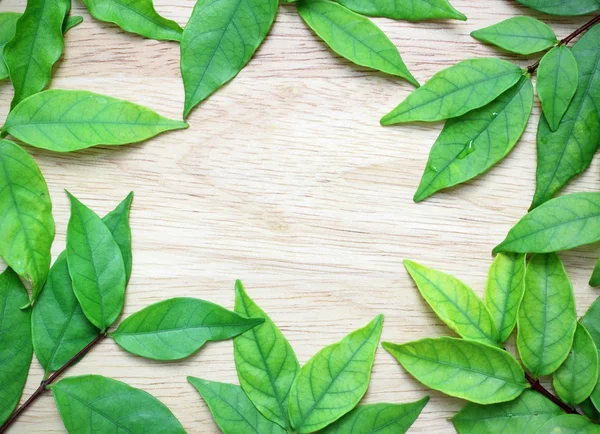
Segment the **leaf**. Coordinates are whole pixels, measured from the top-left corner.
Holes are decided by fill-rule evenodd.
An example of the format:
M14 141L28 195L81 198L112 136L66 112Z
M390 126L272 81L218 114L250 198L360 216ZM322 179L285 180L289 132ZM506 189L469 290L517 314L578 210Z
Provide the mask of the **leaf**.
M600 359L600 297L598 297L590 307L582 318L581 323L589 333L599 352L599 361ZM600 408L600 386L597 384L590 397L596 409Z
M383 343L383 347L413 376L424 385L449 395L480 404L493 404L512 400L518 397L529 385L525 379L524 372L516 360L506 351L484 344L456 338L444 337L433 339L425 339L400 345L389 343Z
M526 433L533 432L544 423L554 417L563 414L562 410L549 400L538 393L530 390L525 390L518 398L509 402L483 406L478 404L468 403L451 419L458 434L483 434Z
M304 21L334 52L360 66L364 66L403 78L416 86L420 85L406 67L396 47L376 25L366 18L336 3L325 0L302 0L297 3L298 12Z
M15 35L17 22L22 14L13 12L4 12L0 14L0 80L4 79L9 77L9 72L5 62L3 51L5 46Z
M154 8L152 0L83 0L91 15L98 20L116 24L124 30L128 32L138 34L147 38L161 40L180 41L183 30L176 22L165 18L158 14Z
M415 282L421 294L432 308L439 318L463 338L491 345L498 345L499 341L498 331L493 319L484 304L471 289L462 282L454 277L423 266L411 261L405 260L404 265Z
M589 282L589 285L593 287L600 287L600 259L599 259L595 266L594 270Z
M69 221L67 232L67 259L74 292L86 317L103 332L117 319L123 307L126 284L126 273L122 255L119 247L108 228L98 215L84 205L73 196L68 193L71 204L71 217Z
M552 49L541 59L537 74L537 89L538 95L542 104L543 112L551 130L556 131L576 92L579 78L577 62L570 50L563 44Z
M553 15L568 16L584 15L588 13L600 10L600 4L595 0L517 0L518 2L535 10Z
M533 210L523 217L509 232L505 240L494 249L494 253L506 252L525 253L548 253L571 249L582 245L594 243L600 240L600 193L574 193L554 199Z
M64 22L63 25L63 34L67 33L68 31L77 26L83 22L83 17L79 16L68 16Z
M412 424L414 423L429 400L429 396L418 401L406 404L388 404L384 403L376 404L360 405L342 418L325 428L321 433L324 434L369 434L373 433L382 434L401 434L406 433Z
M501 22L485 28L472 32L471 36L479 40L499 47L510 52L523 55L528 55L544 51L552 47L559 42L553 30L546 24L537 19L527 16L519 16L507 19Z
M28 374L32 358L33 351L31 341L31 310L20 309L28 302L27 292L15 272L9 268L0 275L0 360L2 364L0 371L0 426L9 418L19 402Z
M579 404L589 397L595 387L598 380L598 351L595 344L587 330L582 325L578 324L574 336L573 345L568 357L556 372L553 377L553 386L559 398L564 402L572 406Z
M487 105L467 113L457 118L448 120L442 132L433 146L419 187L414 197L415 202L420 202L438 191L467 181L483 173L500 161L512 150L522 135L527 125L533 105L533 86L528 77L524 76L518 83Z
M110 336L124 349L134 354L154 360L178 360L189 356L197 351L208 341L216 341L228 339L238 335L263 322L261 318L246 318L210 302L198 299L181 297L168 299L151 305L125 319Z
M181 69L185 91L185 99L184 118L186 118L195 106L237 75L249 61L266 36L274 20L278 6L278 0L198 0L195 6L190 19L183 32L181 43Z
M46 280L50 268L51 256L50 251L55 232L54 220L52 216L52 206L47 185L36 163L22 148L7 140L0 140L0 209L3 213L0 217L0 255L11 268L24 279L32 283L32 291L31 304L37 298Z
M571 51L577 62L579 74L577 91L558 128L554 133L545 118L541 116L537 134L538 165L537 170L536 191L533 201L532 208L537 207L554 196L570 179L584 171L589 165L600 142L600 78L600 26L597 25L591 29L573 46Z
M525 294L519 310L518 323L517 345L522 362L527 369L535 378L551 374L556 371L568 356L572 345L577 322L573 289L562 263L556 254L534 255L527 266L525 282Z
M187 128L187 123L165 118L145 107L122 100L85 91L57 90L48 90L35 95L20 103L9 115L3 128L4 131L32 146L58 152L70 152L98 145L123 145L143 141L166 131Z
M235 287L236 293L235 312L246 317L265 319L263 323L234 338L234 350L235 362L241 387L253 404L266 418L290 431L291 427L288 418L288 402L290 390L300 368L299 364L293 349L285 337L268 316L246 293L242 283L238 280Z
M466 21L466 16L452 7L448 0L396 0L389 2L382 0L336 0L342 5L351 10L360 14L376 17L385 17L400 20L418 21L427 20L434 20L453 19Z
M518 82L523 73L519 67L507 61L491 58L467 59L436 74L420 88L411 93L401 104L381 119L381 125L387 125L418 121L432 122L460 116L470 111L488 104Z
M113 236L122 254L126 273L126 279L128 282L132 271L132 244L130 223L129 222L130 210L133 199L133 191L118 205L118 207L103 218L102 220Z
M354 408L366 393L368 387L375 354L383 326L383 316L379 315L366 326L351 333L337 343L325 347L314 356L302 367L290 393L289 404L289 415L292 426L297 433L310 433L321 429L340 418Z
M56 0L52 1L40 0L28 0L26 10L16 24L15 36L4 46L4 56L15 91L11 105L11 109L15 108L19 102L43 90L50 82L52 67L62 54L64 46L63 34L62 29L64 20L70 7L70 0Z
M122 382L97 375L82 376L65 378L51 386L58 410L68 432L74 434L109 433L107 432L137 434L185 434L185 430L168 408L153 396L144 391L130 386Z
M585 415L591 420L597 423L598 420L600 420L600 414L594 405L590 398L589 398L580 404L580 407Z
M584 417L576 414L563 414L547 421L544 425L535 432L537 434L600 434L600 426L594 424Z

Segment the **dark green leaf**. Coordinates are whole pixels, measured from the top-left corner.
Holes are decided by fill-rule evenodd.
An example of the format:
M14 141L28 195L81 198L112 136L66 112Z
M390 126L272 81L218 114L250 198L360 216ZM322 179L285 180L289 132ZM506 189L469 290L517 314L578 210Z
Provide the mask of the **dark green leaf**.
M0 80L4 79L9 77L9 72L4 59L3 51L6 44L13 38L15 34L17 21L18 21L22 14L13 12L0 13Z
M464 21L467 19L465 15L458 11L450 4L448 0L394 0L390 2L383 0L337 0L340 4L353 11L363 15L378 17L384 17L401 20L417 21L428 20L454 19Z
M581 323L589 333L599 352L599 361L600 359L600 297L598 297L590 307L582 318ZM597 384L591 395L591 400L598 410L600 407L600 385Z
M513 17L491 26L472 32L471 36L481 41L486 42L499 47L510 52L527 55L543 51L555 45L558 41L554 32L548 25L532 17L524 16Z
M574 414L563 414L547 421L544 425L535 432L535 434L600 434L600 426L592 423L586 418L582 416Z
M597 423L600 419L600 413L596 408L590 398L589 398L580 404L580 407L585 415L591 420Z
M133 191L117 206L117 208L105 216L102 220L110 231L122 254L125 268L127 281L129 281L132 270L132 247L131 230L129 220L130 210L133 199Z
M63 34L67 33L68 31L77 26L83 22L83 17L79 16L68 16L65 20L63 24Z
M593 287L600 287L600 259L599 259L594 268L593 273L590 279L589 285Z
M516 0L520 3L538 11L554 15L567 16L585 15L586 14L600 9L600 3L595 0Z

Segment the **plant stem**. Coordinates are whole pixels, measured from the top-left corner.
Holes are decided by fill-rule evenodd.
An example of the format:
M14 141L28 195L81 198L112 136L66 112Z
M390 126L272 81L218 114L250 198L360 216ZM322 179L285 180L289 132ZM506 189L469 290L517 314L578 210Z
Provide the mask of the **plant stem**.
M41 382L39 387L35 391L11 416L0 428L0 434L4 433L30 405L34 402L43 394L47 387L51 384L70 367L78 361L82 357L87 354L90 350L107 336L107 333L102 333L97 336L87 345L60 368L49 377Z
M579 414L578 411L568 405L562 401L554 395L541 385L539 381L532 378L529 374L525 373L526 379L531 385L533 390L539 393L549 399L558 406L564 411L568 414Z

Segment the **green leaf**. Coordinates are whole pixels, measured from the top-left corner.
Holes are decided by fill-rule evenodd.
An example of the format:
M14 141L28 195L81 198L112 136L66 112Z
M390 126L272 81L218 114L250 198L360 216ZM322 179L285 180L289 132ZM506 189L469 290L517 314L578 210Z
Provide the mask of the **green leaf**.
M518 66L503 60L491 58L467 59L437 73L420 88L411 93L402 103L381 119L381 125L387 125L418 121L432 122L460 116L472 110L486 105L494 100L508 89L517 83L524 73Z
M582 416L574 414L564 414L549 420L536 431L535 434L600 434L600 426L591 422L586 418Z
M4 48L4 56L15 91L11 106L11 110L20 102L30 96L42 91L50 82L52 67L62 54L64 46L63 33L63 22L70 7L70 0L56 0L52 1L40 0L29 0L25 11L17 23L14 38L9 41Z
M27 293L16 273L9 268L0 275L0 359L3 365L0 371L0 426L9 418L19 402L28 374L33 352L31 341L31 309L21 309L28 301Z
M443 337L434 339L425 339L400 345L383 342L383 346L414 377L428 387L456 397L480 404L493 404L513 400L529 387L522 369L516 360L506 351L484 344L456 338Z
M85 315L95 326L104 331L113 324L121 312L123 307L126 284L126 273L123 258L119 247L109 229L96 213L84 205L69 193L71 205L71 216L67 231L67 258L69 270L72 279L73 289Z
M420 85L408 70L395 46L381 30L372 22L366 18L336 3L326 0L302 0L297 3L298 12L304 21L334 52L360 66L364 66L403 78L415 85Z
M554 199L533 210L523 217L509 232L505 240L494 249L494 253L506 252L525 253L548 253L571 249L582 245L594 243L600 240L600 193L575 193Z
M166 131L187 128L186 122L167 119L145 107L122 100L85 91L57 90L48 90L35 95L20 103L8 116L3 130L29 145L58 152L70 152L98 145L123 145L143 141Z
M325 428L321 433L326 434L404 434L416 420L429 400L429 396L418 401L406 404L388 404L384 403L376 404L360 405L342 418Z
M130 210L133 199L133 191L117 206L117 208L104 217L102 220L113 236L121 252L123 258L127 280L128 282L132 271L132 244L130 223L129 222Z
M87 376L72 377L63 379L51 386L58 410L68 432L73 434L112 433L147 434L185 434L185 430L168 408L153 396L144 391L130 386L122 382L97 375L85 375Z
M484 304L471 289L459 280L451 276L423 266L411 261L405 260L404 265L416 284L421 294L432 308L439 318L443 321L453 330L463 338L491 345L498 345L499 341L498 331L493 319Z
M581 323L589 333L599 352L599 361L600 359L600 297L598 297L590 307L582 318ZM597 384L591 395L591 400L597 409L600 408L600 385Z
M79 16L68 16L64 22L63 25L63 34L67 33L68 31L77 26L83 22L83 17Z
M83 0L86 6L92 16L101 21L113 23L117 25L127 32L138 34L147 38L159 40L163 40L180 41L183 30L176 22L167 19L158 14L154 8L152 0Z
M414 197L415 202L420 202L440 190L463 183L483 173L500 161L513 149L526 128L533 105L533 86L528 77L523 76L519 82L496 99L485 106L467 113L457 118L448 120L442 132L433 146L419 187Z
M519 310L517 344L522 363L535 378L551 374L556 371L568 356L572 345L577 322L573 289L562 263L556 254L534 255L527 266L525 282L525 294Z
M452 6L448 0L395 0L391 2L383 0L337 0L340 4L353 11L363 15L378 17L385 17L400 20L418 21L427 20L434 20L453 19L466 21L467 17Z
M300 368L297 358L291 345L265 312L247 295L241 282L238 280L235 287L236 291L235 312L246 317L265 319L263 323L234 338L234 353L236 367L241 386L248 397L259 411L271 421L276 423L289 431L291 427L288 418L288 402L290 390Z
M188 377L188 381L196 388L209 407L211 413L213 417L223 434L238 434L245 433L268 434L285 434L285 431L278 425L265 418L253 405L240 386L224 383L213 382L192 377Z
M510 18L494 25L472 32L471 36L479 40L499 47L510 52L523 55L528 55L546 50L554 46L558 41L554 32L548 25L532 17L526 16L519 16Z
M351 333L339 342L323 348L303 366L290 392L289 405L289 417L295 431L299 433L310 433L320 430L341 417L354 408L366 393L368 387L375 354L383 326L383 316L379 315L366 326Z
M600 287L600 258L596 264L589 282L589 285L593 287Z
M596 385L598 380L598 351L594 342L584 326L578 324L575 333L572 348L567 358L553 376L553 386L559 398L564 402L572 406L579 404L589 397Z
M538 95L542 104L543 112L551 130L556 131L576 92L579 78L577 62L570 50L565 45L561 45L549 51L541 60L537 74L537 89Z
M52 206L47 185L36 163L22 148L7 140L0 140L0 209L3 213L0 217L0 255L9 266L23 278L32 283L32 293L31 302L33 303L39 294L47 278L51 261L50 251L55 232L54 220L52 216Z
M195 6L190 19L183 32L181 43L181 69L185 91L185 99L184 118L186 118L195 106L237 75L249 61L266 36L274 20L278 6L278 0L198 0Z
M600 9L600 3L595 0L517 0L518 2L535 10L553 15L566 16L570 16L583 15Z
M573 46L571 51L577 61L579 76L577 90L557 130L553 133L545 117L541 117L537 134L538 165L537 170L536 191L532 205L532 209L553 197L570 179L584 171L589 165L600 142L600 74L600 24L591 29Z
M580 407L585 415L591 420L597 423L600 419L600 414L594 405L590 398L588 398L580 404Z
M5 62L3 51L5 46L15 35L17 22L22 14L13 12L0 13L0 80L4 79L9 77L9 72Z
M245 318L220 306L207 301L191 298L172 298L150 305L125 319L110 336L124 349L134 354L154 360L178 360L189 356L197 351L208 341L216 341L228 339L238 335L263 322L261 318Z

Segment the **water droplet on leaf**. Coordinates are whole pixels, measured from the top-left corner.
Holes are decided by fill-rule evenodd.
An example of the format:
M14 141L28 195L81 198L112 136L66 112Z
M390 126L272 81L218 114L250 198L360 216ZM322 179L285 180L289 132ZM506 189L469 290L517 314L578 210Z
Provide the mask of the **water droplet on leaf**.
M466 144L462 151L458 154L457 158L459 159L463 159L475 151L475 145L473 140L472 140L467 144Z

